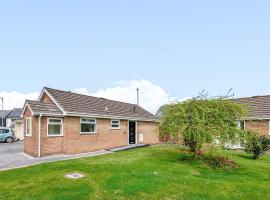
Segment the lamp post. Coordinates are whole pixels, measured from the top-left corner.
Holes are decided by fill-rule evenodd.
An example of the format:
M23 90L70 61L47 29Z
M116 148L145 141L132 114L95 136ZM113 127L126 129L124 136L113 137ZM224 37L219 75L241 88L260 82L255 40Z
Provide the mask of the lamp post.
M136 89L137 93L137 105L139 105L139 88Z
M2 127L4 127L3 124L4 126L3 122L4 124L4 116L3 103L4 100L3 97L0 97L0 98L2 101Z

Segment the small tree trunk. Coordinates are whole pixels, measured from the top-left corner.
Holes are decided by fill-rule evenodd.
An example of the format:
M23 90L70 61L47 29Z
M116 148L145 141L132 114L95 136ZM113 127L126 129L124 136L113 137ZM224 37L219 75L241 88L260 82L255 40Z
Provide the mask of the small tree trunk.
M253 154L253 159L255 159L255 160L259 158L260 154L259 150L255 150Z

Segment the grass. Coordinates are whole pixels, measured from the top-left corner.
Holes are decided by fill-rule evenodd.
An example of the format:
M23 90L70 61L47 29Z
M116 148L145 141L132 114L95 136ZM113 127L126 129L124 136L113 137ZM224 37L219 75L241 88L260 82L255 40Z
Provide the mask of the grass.
M43 164L14 170L0 172L0 200L35 200L44 199L63 200L78 199L82 200L97 199L174 199L202 200L205 199L209 200L214 199L224 200L239 199L258 199L262 200L270 198L270 155L265 156L258 160L253 160L244 153L231 151L220 151L217 153L227 156L232 159L237 163L238 167L221 169L213 168L203 162L194 160L184 161L180 158L187 156L186 151L179 146L169 146L163 145L131 150L95 157L87 158ZM70 180L65 178L64 175L70 172L81 172L87 174L85 178L78 180Z

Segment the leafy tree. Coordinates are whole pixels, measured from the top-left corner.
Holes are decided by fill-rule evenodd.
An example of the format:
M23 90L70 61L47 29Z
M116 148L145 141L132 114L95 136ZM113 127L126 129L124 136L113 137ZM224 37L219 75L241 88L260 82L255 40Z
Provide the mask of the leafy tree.
M186 101L164 107L162 111L163 113L160 120L159 131L161 137L169 134L172 138L177 138L181 137L184 143L189 147L192 152L200 152L201 147L205 144L209 143L213 143L215 139L219 139L220 142L224 143L229 141L231 142L239 139L239 135L243 135L243 131L237 127L237 120L241 118L244 115L245 111L244 107L231 101L227 100L229 96L227 95L223 97L222 96L209 98L207 93L203 92L199 96Z
M247 132L246 138L245 141L245 151L249 153L253 154L253 159L257 159L262 155L268 150L270 149L270 138L266 136L261 136L254 132Z

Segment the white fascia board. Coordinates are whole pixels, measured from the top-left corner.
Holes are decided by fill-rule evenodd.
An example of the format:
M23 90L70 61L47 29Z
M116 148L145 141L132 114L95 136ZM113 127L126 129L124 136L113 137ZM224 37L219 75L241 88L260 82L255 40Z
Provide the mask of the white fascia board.
M31 112L32 116L34 114L31 108L28 103L25 103L23 109L21 116L22 118L25 112L27 107L28 107Z
M157 120L151 119L142 118L126 117L119 116L105 115L93 114L81 113L69 112L65 114L67 115L65 116L75 116L82 117L97 118L114 119L130 120L135 121L144 121L155 122L159 122L158 118Z
M141 118L127 117L116 116L106 115L88 114L84 113L80 113L68 112L70 113L62 114L44 113L34 113L34 115L37 115L42 114L42 116L49 116L54 117L52 116L64 117L66 116L81 117L96 118L111 119L128 120L133 121L137 121L154 122L159 122L159 120Z
M239 120L270 120L270 117L244 117Z
M63 117L67 116L63 114L59 114L47 113L37 113L37 112L32 115L40 116L39 115L51 117Z

